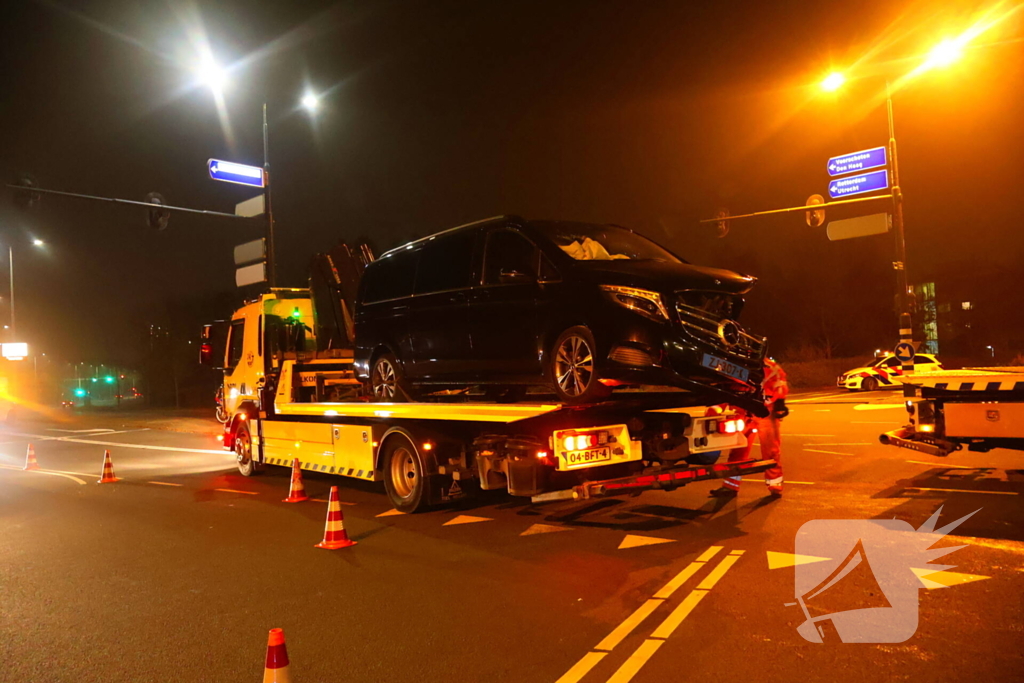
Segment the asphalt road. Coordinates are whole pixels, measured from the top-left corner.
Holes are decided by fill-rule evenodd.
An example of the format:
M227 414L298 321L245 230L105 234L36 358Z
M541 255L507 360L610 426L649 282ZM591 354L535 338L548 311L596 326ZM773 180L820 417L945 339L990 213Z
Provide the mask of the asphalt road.
M306 491L322 502L332 484L339 485L347 529L359 545L338 552L313 548L323 535L326 502L284 503L289 473L278 467L250 480L239 476L212 436L99 426L90 431L58 431L48 425L18 424L0 432L0 653L5 681L261 681L267 629L284 627L294 681L411 682L487 681L612 683L698 680L763 681L1021 680L1024 676L1024 453L958 453L944 460L879 445L877 435L903 421L898 398L824 393L794 397L784 428L785 496L769 500L762 480L747 481L736 500L708 499L713 483L699 483L675 492L540 506L499 494L456 508L415 515L391 514L382 486L305 473ZM796 630L805 618L794 587L792 558L800 525L813 520L904 520L917 530L942 505L940 526L979 509L940 544L965 547L934 561L956 566L929 590L920 585L917 629L902 643L807 642ZM859 572L829 591L833 612L871 606L877 595ZM97 485L104 448L111 451L118 484ZM30 441L43 472L20 471Z

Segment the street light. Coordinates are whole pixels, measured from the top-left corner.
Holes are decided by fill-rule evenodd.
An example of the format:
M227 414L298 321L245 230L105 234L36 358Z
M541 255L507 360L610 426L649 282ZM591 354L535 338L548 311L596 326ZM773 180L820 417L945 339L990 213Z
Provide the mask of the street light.
M896 140L895 135L891 84L887 77L886 82L886 105L889 139L887 147L888 164L891 177L891 192L893 204L893 226L895 233L896 260L893 265L897 272L897 278L899 309L899 333L901 343L912 343L913 332L910 308L910 288L906 267L906 250L903 211L903 198L900 182ZM933 68L951 64L959 58L963 46L969 38L962 36L956 39L943 41L934 48L923 63L908 75L902 78L901 82ZM821 89L827 92L834 92L844 85L846 79L841 72L835 71L828 74L820 83ZM904 370L910 370L909 363L904 363Z
M15 288L14 271L13 244L9 243L8 247L9 255L9 278L10 300L10 322L9 326L11 338L16 339L15 310ZM45 242L40 239L36 238L32 240L32 245L38 248L45 247ZM8 330L8 325L3 327Z
M301 105L311 114L315 114L320 104L319 97L315 94L311 92L307 92L301 99Z

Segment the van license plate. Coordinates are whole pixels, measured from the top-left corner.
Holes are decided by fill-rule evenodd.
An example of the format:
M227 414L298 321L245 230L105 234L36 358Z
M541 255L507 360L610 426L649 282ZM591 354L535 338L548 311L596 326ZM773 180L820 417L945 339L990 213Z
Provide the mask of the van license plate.
M611 461L612 457L611 449L608 447L597 448L575 451L568 451L563 454L567 468L569 469L588 466L597 463Z
M749 371L744 368L726 361L710 354L704 353L702 363L703 366L739 380L745 382L749 381Z

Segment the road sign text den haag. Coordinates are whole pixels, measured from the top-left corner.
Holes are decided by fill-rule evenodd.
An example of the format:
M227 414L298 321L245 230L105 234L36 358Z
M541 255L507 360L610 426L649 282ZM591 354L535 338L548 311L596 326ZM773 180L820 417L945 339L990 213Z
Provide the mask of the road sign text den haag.
M827 164L828 174L833 177L887 166L887 159L886 148L883 146L830 158Z

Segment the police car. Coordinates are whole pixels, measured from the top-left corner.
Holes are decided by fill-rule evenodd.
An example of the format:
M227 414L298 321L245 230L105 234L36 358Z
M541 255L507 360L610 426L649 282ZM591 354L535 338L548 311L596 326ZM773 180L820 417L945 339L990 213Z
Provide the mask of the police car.
M891 353L878 355L873 362L864 366L853 369L839 376L837 382L837 386L852 391L874 391L880 388L901 386L903 374L902 362ZM932 372L943 369L942 365L933 354L917 353L913 358L913 373L918 374Z

